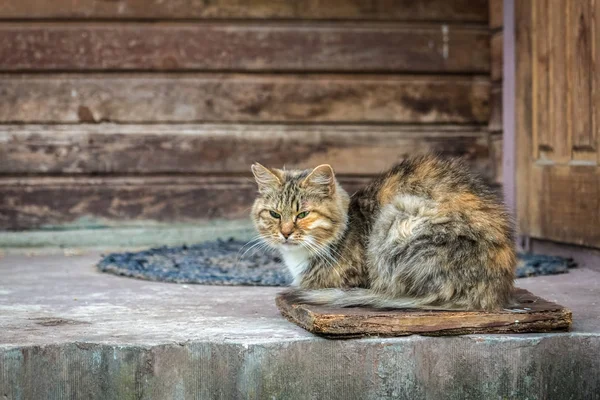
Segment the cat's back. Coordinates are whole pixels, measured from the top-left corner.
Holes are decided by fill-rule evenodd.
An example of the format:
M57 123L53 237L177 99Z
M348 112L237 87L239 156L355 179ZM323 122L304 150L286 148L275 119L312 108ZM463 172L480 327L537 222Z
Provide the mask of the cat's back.
M502 236L511 235L512 225L504 206L496 194L461 160L440 158L432 154L407 158L375 179L364 189L356 195L354 207L372 221L389 205L404 203L408 206L434 208L439 217L461 218L485 229L502 230Z
M376 209L390 203L397 195L409 195L421 197L440 202L446 201L458 197L465 199L466 194L490 205L501 205L497 197L483 181L461 160L440 158L431 154L407 158L376 178L364 189L356 195L364 204L371 203L371 208Z

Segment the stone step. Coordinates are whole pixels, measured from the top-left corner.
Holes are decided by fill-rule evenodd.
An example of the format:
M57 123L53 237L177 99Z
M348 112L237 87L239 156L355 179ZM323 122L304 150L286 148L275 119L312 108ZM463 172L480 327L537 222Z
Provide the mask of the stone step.
M518 285L536 294L569 307L573 312L573 332L567 333L513 335L473 335L450 337L427 337L373 338L353 340L329 340L315 336L290 323L279 315L273 300L279 288L181 285L143 281L97 273L93 265L100 258L96 252L78 256L47 255L34 257L12 254L0 258L0 399L188 399L273 399L490 399L494 398L543 399L600 399L600 272L578 268L565 275L520 279Z

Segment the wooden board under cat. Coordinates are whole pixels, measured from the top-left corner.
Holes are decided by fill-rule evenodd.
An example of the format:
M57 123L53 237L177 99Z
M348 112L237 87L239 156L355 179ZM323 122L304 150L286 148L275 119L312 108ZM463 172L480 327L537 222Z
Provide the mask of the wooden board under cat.
M435 336L474 334L501 334L569 331L572 321L572 313L569 309L541 298L523 289L516 289L515 296L519 306L514 307L525 312L500 311L496 312L462 311L385 310L378 310L363 308L333 308L293 303L288 300L285 294L280 294L276 299L276 303L282 315L292 322L313 333L330 338L350 338L370 336L403 336L415 334Z

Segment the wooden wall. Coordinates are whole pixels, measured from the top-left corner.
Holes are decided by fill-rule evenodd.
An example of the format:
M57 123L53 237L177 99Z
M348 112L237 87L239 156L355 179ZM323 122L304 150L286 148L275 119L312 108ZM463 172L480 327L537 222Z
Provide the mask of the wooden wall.
M350 192L369 177L407 155L430 151L466 158L474 169L493 181L490 145L490 98L494 112L497 85L490 84L490 33L488 25L488 0L383 0L364 2L356 0L216 0L209 2L197 0L131 0L109 1L85 0L5 0L0 8L0 230L22 230L69 224L82 219L123 223L143 221L189 222L216 217L244 217L256 190L248 174L250 164L256 160L270 166L305 167L331 162Z

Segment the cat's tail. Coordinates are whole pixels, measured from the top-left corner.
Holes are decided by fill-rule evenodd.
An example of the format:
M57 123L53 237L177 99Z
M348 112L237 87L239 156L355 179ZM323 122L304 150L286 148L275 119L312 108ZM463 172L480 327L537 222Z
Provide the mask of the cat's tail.
M306 290L304 289L291 289L283 293L290 302L298 303L320 305L325 305L335 307L354 307L362 306L380 309L415 309L438 310L466 310L466 307L456 304L440 304L437 296L424 297L420 298L402 297L386 297L370 289L355 288L346 290L331 288L327 289Z

